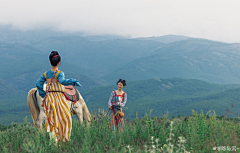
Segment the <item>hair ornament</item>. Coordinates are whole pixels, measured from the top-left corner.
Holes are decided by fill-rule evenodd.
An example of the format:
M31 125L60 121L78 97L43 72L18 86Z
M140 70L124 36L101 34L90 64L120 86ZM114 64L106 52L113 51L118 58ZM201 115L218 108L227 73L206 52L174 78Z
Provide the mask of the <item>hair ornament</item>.
M122 80L124 84L125 85L126 85L126 81L124 80Z

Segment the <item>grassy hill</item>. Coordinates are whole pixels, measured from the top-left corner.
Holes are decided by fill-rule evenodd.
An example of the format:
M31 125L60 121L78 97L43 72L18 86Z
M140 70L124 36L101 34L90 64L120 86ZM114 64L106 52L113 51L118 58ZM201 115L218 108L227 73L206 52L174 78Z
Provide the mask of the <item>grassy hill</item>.
M8 107L12 106L12 103L5 103L5 104L1 101L4 99L13 100L14 97L16 99L13 101L21 101L22 97L26 97L26 94L27 92L20 90L17 89L13 87L7 83L4 82L0 80L0 87L1 85L0 92L0 110L2 109L6 109ZM6 108L4 108L4 105L6 105ZM16 105L15 103L14 105Z
M230 89L219 93L215 93L210 95L198 98L194 98L192 103L188 105L180 107L173 111L172 114L173 116L177 116L177 114L181 114L185 113L187 115L191 115L191 112L188 113L182 110L189 110L193 109L200 113L202 108L204 113L206 113L210 110L212 110L214 109L218 116L223 115L227 115L231 117L236 117L240 116L240 114L238 113L240 109L240 98L239 91L240 93L240 88L235 88L237 89Z
M157 77L164 78L170 78L175 77L179 78L196 79L214 83L233 84L238 84L240 81L240 72L238 71L240 68L240 50L239 45L235 44L229 44L211 41L203 39L190 39L186 40L175 42L168 44L154 51L151 56L141 58L127 64L111 73L110 73L102 78L114 84L114 78L122 78L129 81L149 79Z
M138 110L138 116L142 117L153 108L152 115L155 116L162 117L168 111L170 116L175 116L179 115L183 116L187 116L186 112L191 113L191 109L194 109L198 111L205 108L209 110L213 109L217 109L216 114L221 115L226 109L226 105L228 108L230 103L236 103L236 109L240 109L240 108L237 108L237 101L232 99L231 93L229 89L240 87L240 85L225 85L213 84L198 80L188 79L178 79L174 78L170 79L160 79L158 78L156 79L128 82L126 88L125 86L123 90L127 93L128 99L125 107L129 109L124 108L124 111L128 113L128 118L131 119L136 117L136 113ZM81 94L86 102L89 109L92 110L96 110L96 107L101 107L108 110L107 105L110 95L112 91L117 89L117 85L111 86L97 87L83 91ZM207 96L211 97L212 95L218 93L219 99L213 99L207 97ZM222 92L225 91L229 94L224 95L225 99L220 101ZM212 101L218 102L217 106L211 105ZM196 103L198 107L189 107ZM238 97L238 93L234 91L235 97ZM207 98L209 104L206 106L205 102ZM178 115L173 111L179 110ZM238 90L237 88L232 91Z
M4 125L8 125L13 121L17 122L21 122L23 121L23 117L27 117L25 116L31 117L29 111L29 109L27 105L27 92L21 90L17 90L17 89L12 87L7 84L6 84L1 81L0 82L0 87L1 85L0 92L0 124ZM28 121L32 121L30 117L28 120Z

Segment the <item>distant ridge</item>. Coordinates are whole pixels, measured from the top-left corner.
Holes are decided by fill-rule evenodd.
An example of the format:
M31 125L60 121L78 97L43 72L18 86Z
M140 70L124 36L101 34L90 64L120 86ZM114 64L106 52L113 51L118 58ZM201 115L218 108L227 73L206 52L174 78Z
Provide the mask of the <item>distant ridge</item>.
M152 37L143 37L135 38L133 39L140 40L149 40L156 41L164 43L170 43L183 40L186 40L192 37L183 36L179 35L162 35L164 36Z
M211 40L192 38L188 38L190 39L178 41L167 44L157 49L150 53L152 55L137 59L110 73L104 76L103 79L111 81L113 84L112 78L120 77L130 81L139 80L143 80L157 77L164 78L171 78L173 77L178 78L197 79L202 80L213 83L232 84L240 84L240 50L239 45L212 41Z
M164 43L153 41L143 41L132 39L118 39L102 41L92 42L82 37L76 36L65 36L60 38L56 37L51 37L35 43L31 43L33 47L39 49L41 52L49 54L50 50L54 49L59 51L65 59L75 59L68 62L83 68L94 72L95 76L100 77L136 59L147 56L151 51L155 50L160 47L165 45Z
M92 41L98 42L99 41L113 40L116 39L131 39L131 36L127 35L128 36L114 35L110 35L112 34L106 35L93 35L87 34L83 32L76 32L60 31L48 29L41 29L24 31L19 29L16 29L10 26L6 26L0 25L0 42L11 43L19 43L27 45L29 45L32 43L46 39L52 37L56 37L61 38L59 37L74 36L72 37L76 36L81 37L87 40Z

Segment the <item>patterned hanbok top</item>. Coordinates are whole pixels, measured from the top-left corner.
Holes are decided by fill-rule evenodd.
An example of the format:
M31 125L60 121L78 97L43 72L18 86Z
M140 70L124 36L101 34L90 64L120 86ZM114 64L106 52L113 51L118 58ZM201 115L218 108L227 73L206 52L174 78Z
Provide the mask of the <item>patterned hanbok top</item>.
M127 95L124 91L123 94L122 93L123 97L119 95L117 95L117 90L113 91L112 92L109 99L108 103L108 107L113 106L111 105L118 106L118 108L121 108L125 106L127 99Z
M46 93L43 89L43 86L46 81L46 78L47 78L51 79L54 73L54 72L50 70L46 72L46 77L44 75L45 73L37 80L36 85L37 88L40 96L43 98L45 97ZM56 75L59 81L59 83L60 83L65 86L69 85L73 85L78 81L75 79L65 79L65 77L64 72L59 71L61 72L57 75L55 74L54 78Z

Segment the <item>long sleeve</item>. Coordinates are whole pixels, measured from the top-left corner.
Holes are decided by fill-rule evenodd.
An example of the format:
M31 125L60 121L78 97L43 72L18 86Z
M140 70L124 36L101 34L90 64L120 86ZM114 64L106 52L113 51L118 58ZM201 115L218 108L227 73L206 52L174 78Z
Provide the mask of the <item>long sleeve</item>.
M43 89L43 85L46 80L44 76L44 74L37 80L36 85L36 86L38 90L39 94L43 99L45 97L46 93Z
M126 103L127 99L127 94L125 92L124 98L123 96L122 102L117 102L117 105L121 107L124 107Z
M75 79L65 79L65 77L64 72L60 72L62 73L59 73L58 77L57 75L59 82L63 85L75 85L78 81ZM79 85L81 86L80 83Z
M113 91L110 96L108 103L108 107L112 106L112 100L115 94L114 91Z

